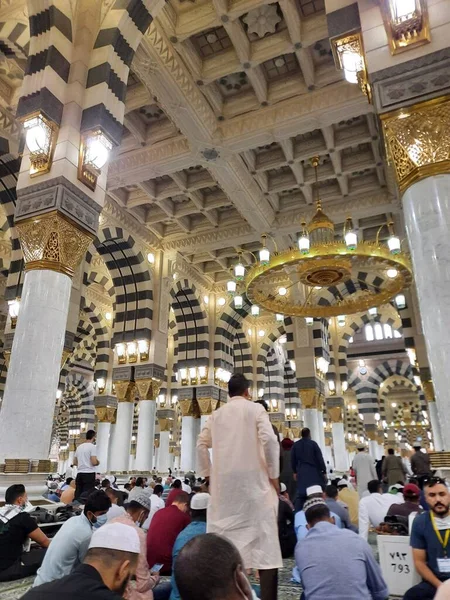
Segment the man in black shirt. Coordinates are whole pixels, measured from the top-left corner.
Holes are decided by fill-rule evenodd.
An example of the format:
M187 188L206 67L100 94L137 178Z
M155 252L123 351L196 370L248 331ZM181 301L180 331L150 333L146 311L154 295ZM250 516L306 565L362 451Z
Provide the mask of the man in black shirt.
M68 575L60 579L32 588L23 596L21 600L53 600L60 597L66 600L121 600L129 581L136 571L140 549L140 540L137 532L133 527L120 523L111 523L103 526L94 532L83 564L79 565Z
M24 511L28 501L25 487L19 483L8 487L5 496L5 505L0 508L0 581L10 581L35 574L42 562L47 547L50 541L30 515ZM42 548L23 553L24 544L29 544L30 539L39 544Z

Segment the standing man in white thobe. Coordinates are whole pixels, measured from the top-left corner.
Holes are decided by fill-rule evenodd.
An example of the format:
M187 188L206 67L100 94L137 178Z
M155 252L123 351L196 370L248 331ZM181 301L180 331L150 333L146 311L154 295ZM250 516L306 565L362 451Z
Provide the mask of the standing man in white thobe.
M361 444L357 446L358 453L353 460L352 467L356 476L357 489L360 499L365 495L369 495L368 486L369 481L378 480L373 458L369 454L365 452L365 444Z
M268 415L262 406L251 401L249 390L250 382L241 374L235 374L230 379L228 386L230 401L210 416L198 439L197 446L198 467L199 475L210 479L211 500L207 516L207 531L222 535L235 544L241 554L246 568L258 569L260 573L261 600L277 600L278 568L282 567L282 559L278 536L277 518L279 485L279 443L273 431ZM210 459L209 448L212 448L213 464Z

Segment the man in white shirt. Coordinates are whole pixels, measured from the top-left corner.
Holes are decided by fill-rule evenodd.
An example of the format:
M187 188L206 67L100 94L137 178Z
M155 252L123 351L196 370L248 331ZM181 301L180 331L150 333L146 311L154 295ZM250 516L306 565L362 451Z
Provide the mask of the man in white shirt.
M377 475L373 458L365 450L365 445L360 443L357 447L358 453L353 460L352 467L356 477L357 489L360 498L362 498L364 493L367 491L367 486L370 481L376 479Z
M164 489L161 484L156 484L153 493L150 497L151 508L148 516L146 520L142 526L143 529L148 530L153 517L158 510L165 508L165 503L162 496Z
M89 492L95 488L96 472L95 466L99 465L99 461L96 455L96 446L95 448L96 432L93 430L88 430L86 434L86 442L80 445L77 449L75 454L74 463L78 470L76 480L76 490L74 500L80 500L81 495L85 492Z
M368 539L369 526L376 527L384 520L389 508L393 504L399 504L403 501L394 494L381 494L382 489L381 484L378 480L373 480L368 483L369 495L361 499L359 503L359 535L366 540Z

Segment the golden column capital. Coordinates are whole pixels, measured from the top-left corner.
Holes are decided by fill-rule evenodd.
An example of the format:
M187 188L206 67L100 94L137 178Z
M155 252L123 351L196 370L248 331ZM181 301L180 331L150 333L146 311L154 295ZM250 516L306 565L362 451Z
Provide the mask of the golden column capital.
M94 236L71 221L57 211L16 222L17 229L26 265L26 270L52 270L73 277L74 273L84 256Z
M162 432L166 432L170 431L173 421L167 418L162 418L158 417L158 421L161 433Z
M135 383L127 380L123 381L121 380L114 382L116 394L119 403L122 402L130 402L128 403L134 402L135 398Z
M445 173L450 173L450 96L445 96L381 115L384 136L388 157L394 168L401 195L413 184L428 177Z
M196 399L199 407L200 412L202 416L209 415L214 411L217 405L218 402L219 401L210 397Z
M146 378L144 379L140 379L135 381L138 396L140 400L156 400L157 396L159 395L162 384L162 381L154 378Z
M191 416L195 416L194 405L194 403L192 399L182 399L184 400L179 400L178 402L182 416L182 417Z
M307 389L303 389L299 390L299 395L302 406L302 408L309 409L318 409L320 402L320 395L318 391L314 388Z
M427 403L434 402L435 400L434 388L432 380L427 380L429 381L422 381L422 385L425 397Z
M95 408L97 417L99 423L115 423L116 417L116 408L112 407L104 406L105 407L96 406Z
M341 407L328 407L327 409L327 413L332 423L342 423L343 421L343 412Z

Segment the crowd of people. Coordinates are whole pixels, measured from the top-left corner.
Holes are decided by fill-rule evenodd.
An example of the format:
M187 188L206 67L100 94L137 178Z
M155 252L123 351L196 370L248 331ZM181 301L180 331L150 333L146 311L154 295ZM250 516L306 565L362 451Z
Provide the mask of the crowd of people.
M71 470L61 482L49 481L47 499L67 506L70 511L51 540L37 521L23 484L12 485L6 492L4 507L0 507L0 581L10 581L35 574L33 587L22 597L27 600L46 600L63 593L67 600L78 598L97 600L235 600L255 597L248 575L257 573L257 595L263 600L277 600L279 571L285 558L294 557L293 580L301 584L303 600L385 600L390 593L369 541L373 541L372 533L410 533L414 565L422 581L405 592L404 600L450 600L450 495L445 481L432 475L429 459L417 443L411 462L411 477L402 459L391 450L378 466L362 444L353 460L352 471L334 478L308 428L303 429L299 441L279 440L263 404L250 401L249 382L238 373L229 379L229 401L209 417L197 440L197 475L190 471L181 478L159 475L132 477L120 488L114 476L98 478L94 430L87 431L86 441L78 447Z

